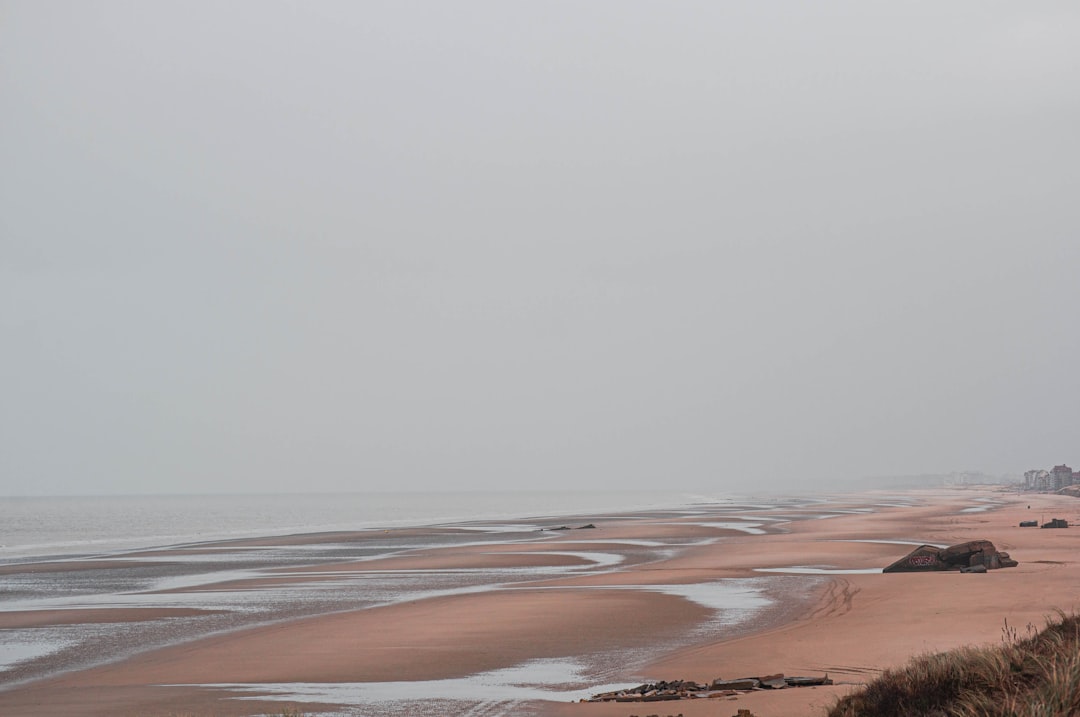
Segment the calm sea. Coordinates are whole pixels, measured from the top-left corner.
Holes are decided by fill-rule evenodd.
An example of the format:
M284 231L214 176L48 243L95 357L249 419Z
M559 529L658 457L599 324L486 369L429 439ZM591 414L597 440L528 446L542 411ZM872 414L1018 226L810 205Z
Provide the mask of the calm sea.
M96 554L130 549L251 536L425 525L478 520L502 520L551 516L568 516L684 507L700 503L714 503L729 500L729 495L695 493L611 491L605 492L469 492L127 496L71 497L0 497L0 563L33 558Z

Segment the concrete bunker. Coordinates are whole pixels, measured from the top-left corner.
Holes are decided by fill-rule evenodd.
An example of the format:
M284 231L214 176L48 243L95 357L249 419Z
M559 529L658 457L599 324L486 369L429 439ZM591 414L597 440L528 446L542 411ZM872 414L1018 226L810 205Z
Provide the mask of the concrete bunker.
M930 545L922 545L884 569L883 573L950 571L958 570L962 572L984 572L988 570L1017 566L1018 562L1012 559L1007 552L998 551L990 540L974 540L944 548Z

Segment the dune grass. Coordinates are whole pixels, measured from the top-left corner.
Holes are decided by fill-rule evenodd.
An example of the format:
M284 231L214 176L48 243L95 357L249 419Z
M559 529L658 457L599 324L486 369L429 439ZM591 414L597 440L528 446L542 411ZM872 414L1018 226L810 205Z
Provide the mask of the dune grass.
M918 657L902 668L887 671L860 690L841 699L828 713L828 717L1063 717L1080 714L1080 616L1060 613L1040 631L1029 625L1025 635L1005 623L1000 645L982 648L969 647Z

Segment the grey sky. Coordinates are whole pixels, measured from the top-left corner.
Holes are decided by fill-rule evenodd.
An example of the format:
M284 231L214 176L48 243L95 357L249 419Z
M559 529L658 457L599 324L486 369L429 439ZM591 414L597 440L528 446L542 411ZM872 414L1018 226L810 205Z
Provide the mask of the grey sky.
M1073 2L322 2L6 2L0 8L0 494L54 493L492 488L756 488L768 482L809 488L821 481L975 468L999 473L1080 460L1080 311L1080 6Z

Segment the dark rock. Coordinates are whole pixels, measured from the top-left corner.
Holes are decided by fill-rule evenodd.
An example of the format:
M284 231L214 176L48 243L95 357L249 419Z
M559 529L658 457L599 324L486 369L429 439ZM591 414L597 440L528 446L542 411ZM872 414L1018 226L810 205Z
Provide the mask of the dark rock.
M788 687L783 674L776 674L774 675L763 676L758 678L762 688L769 689L783 689Z
M738 694L757 689L783 689L787 687L797 687L833 684L827 675L823 677L799 677L785 678L782 673L758 678L744 678L736 680L726 680L716 679L709 686L691 681L675 680L641 684L635 687L594 695L580 702L605 702L634 703L705 698L722 698L735 699Z
M723 680L717 679L713 681L710 687L713 690L750 690L757 689L760 685L760 681L756 678L743 678L734 680Z
M786 677L785 680L790 687L801 687L827 685L832 685L833 681L826 675L823 677Z
M590 523L585 525L580 526L575 529L596 529L596 527L594 524Z
M943 561L952 566L970 564L971 557L978 554L983 553L987 554L996 552L996 549L992 542L987 540L975 540L951 546L942 550L941 555Z
M888 573L956 570L976 566L982 566L988 569L997 569L1003 567L1014 567L1018 564L1006 554L1003 557L989 540L976 540L948 547L943 549L928 545L920 546L906 556L886 567L883 572Z

